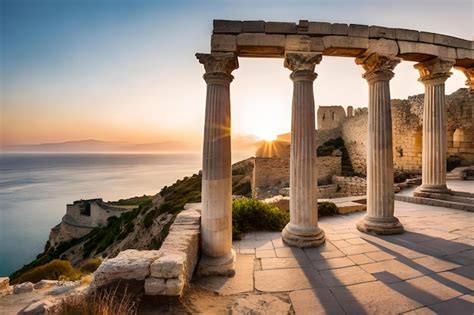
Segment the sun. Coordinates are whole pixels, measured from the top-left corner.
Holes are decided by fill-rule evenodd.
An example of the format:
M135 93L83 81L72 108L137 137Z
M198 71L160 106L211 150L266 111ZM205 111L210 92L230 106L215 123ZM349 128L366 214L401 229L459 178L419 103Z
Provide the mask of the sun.
M277 133L270 130L262 130L257 133L259 134L256 134L257 137L268 142L271 142L276 140L277 138Z

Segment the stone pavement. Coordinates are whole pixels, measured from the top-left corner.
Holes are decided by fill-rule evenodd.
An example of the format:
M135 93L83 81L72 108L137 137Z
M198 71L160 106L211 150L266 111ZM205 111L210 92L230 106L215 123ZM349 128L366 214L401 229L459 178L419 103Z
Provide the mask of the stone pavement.
M406 230L405 234L386 236L375 236L362 233L356 229L356 223L365 213L320 218L319 224L326 234L326 244L320 247L303 249L289 247L282 242L280 233L270 232L249 233L242 240L234 242L234 248L238 254L235 278L199 278L195 283L201 287L227 296L252 293L253 299L270 295L289 297L293 311L297 314L393 314L401 313L422 314L448 313L453 314L474 314L474 213L457 210L400 202L396 202L395 215L399 218ZM267 313L272 313L270 305Z

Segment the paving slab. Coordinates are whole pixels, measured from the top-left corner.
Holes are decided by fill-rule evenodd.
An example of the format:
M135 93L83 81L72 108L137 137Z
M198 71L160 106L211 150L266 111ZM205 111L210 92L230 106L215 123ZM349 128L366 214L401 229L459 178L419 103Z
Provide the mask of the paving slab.
M346 313L351 314L394 314L406 312L422 307L423 305L415 300L391 288L386 284L379 281L374 281L372 282L362 283L344 287L339 287L331 288L331 290Z
M434 272L438 272L445 271L453 269L460 267L460 265L451 262L446 260L434 257L428 256L426 257L420 257L422 258L413 259L413 263L414 263L421 266Z
M254 272L255 282L255 289L264 292L274 292L291 291L322 287L326 286L322 278L314 268L288 268L284 269L264 270Z
M375 281L376 278L358 266L350 266L350 267L328 270L324 270L320 272L324 280L329 287L341 286L345 286L364 282Z
M367 264L359 266L367 272L373 275L378 279L384 282L391 283L418 277L423 276L422 272L407 265L395 259Z
M353 261L346 257L341 257L337 258L334 258L322 260L318 260L314 261L313 262L314 267L318 270L322 270L333 269L351 266L356 265Z
M302 315L309 314L307 315L320 314L332 314L336 315L341 314L345 314L335 297L328 288L315 288L315 289L296 291L291 292L289 296L294 310L297 315Z

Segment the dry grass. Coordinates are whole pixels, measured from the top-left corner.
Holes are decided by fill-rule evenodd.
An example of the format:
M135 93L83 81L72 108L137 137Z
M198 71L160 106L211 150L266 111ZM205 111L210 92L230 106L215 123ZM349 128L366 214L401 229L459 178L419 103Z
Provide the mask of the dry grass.
M126 288L123 292L119 293L118 286L114 289L109 289L97 291L88 296L84 299L78 300L64 300L57 314L66 315L131 315L138 314L138 303L135 301L136 297L128 292Z

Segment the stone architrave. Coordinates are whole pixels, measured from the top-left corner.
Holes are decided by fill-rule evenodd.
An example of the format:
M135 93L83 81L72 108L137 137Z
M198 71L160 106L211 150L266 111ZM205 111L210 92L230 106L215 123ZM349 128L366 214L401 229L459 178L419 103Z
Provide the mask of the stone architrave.
M434 58L429 60L415 64L415 68L419 71L420 75L419 81L425 85L425 93L423 113L423 135L422 158L422 185L415 190L414 196L426 196L426 193L450 193L446 185L446 153L447 147L446 132L447 122L445 92L445 82L452 74L450 71L456 60L448 59Z
M321 53L305 52L287 52L285 56L285 67L292 70L290 77L294 84L293 90L291 136L290 173L290 221L282 232L282 239L290 245L301 247L316 246L322 244L325 240L324 231L318 227L317 196L316 144L315 133L315 116L313 86L313 82L316 78L315 67L322 59Z
M463 72L467 78L467 79L465 82L469 89L471 94L474 94L474 66L473 66L469 68L461 67L454 67L457 69Z
M356 225L361 232L381 234L391 234L402 233L404 229L398 219L394 215L394 178L392 136L392 124L389 80L394 76L393 69L401 60L393 56L373 53L355 59L356 63L362 66L366 72L362 76L367 80L369 87L367 161L367 215Z
M232 248L232 201L231 150L230 83L233 79L231 72L238 68L238 60L234 53L214 53L210 54L196 54L197 59L203 64L206 72L203 77L207 84L206 108L205 115L204 140L202 176L202 207L201 232L202 256L198 268L198 274L205 276L216 275L231 276L235 275L235 253Z

